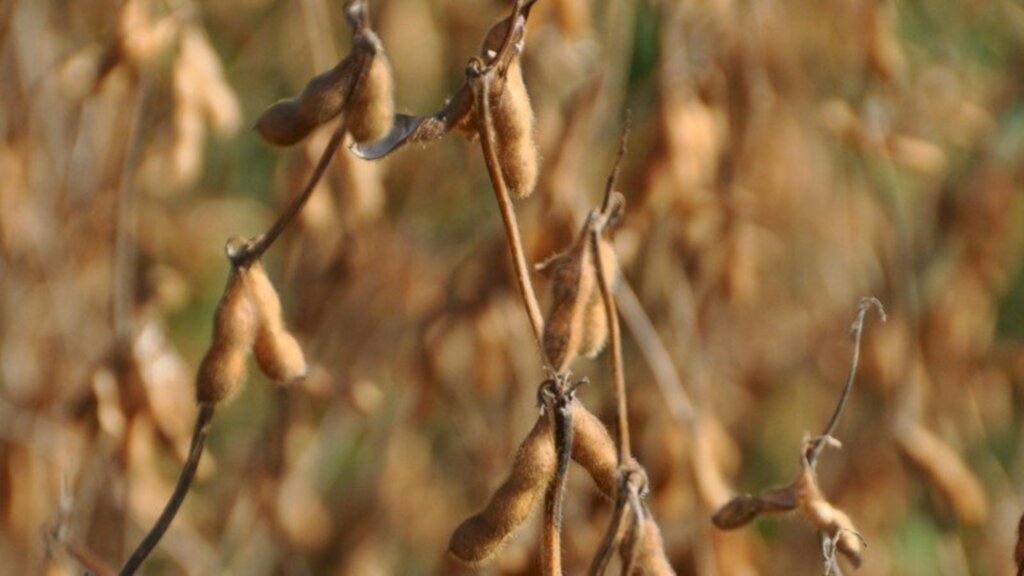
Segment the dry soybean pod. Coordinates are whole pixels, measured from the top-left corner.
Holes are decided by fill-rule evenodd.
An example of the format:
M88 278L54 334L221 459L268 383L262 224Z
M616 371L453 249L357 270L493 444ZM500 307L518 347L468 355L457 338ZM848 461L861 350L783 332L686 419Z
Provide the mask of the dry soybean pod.
M346 96L359 71L359 58L354 54L350 54L335 67L314 77L298 96L281 100L266 109L260 116L254 128L264 140L278 146L290 146L300 141L310 134L315 128L338 116L344 109Z
M231 398L241 388L246 376L246 357L255 337L256 325L255 312L243 285L245 269L233 265L226 287L215 313L211 346L201 362L196 381L196 392L199 409L188 456L173 492L159 518L119 571L119 576L130 576L135 573L166 532L187 494L199 463L215 408L220 403ZM227 241L226 250L229 261L245 245L246 239L233 237Z
M597 289L596 274L587 233L592 224L593 216L588 216L579 236L568 251L538 266L539 270L550 270L552 289L552 301L543 336L543 347L548 360L557 372L564 372L579 354L581 346L585 340L586 316L589 304L596 299L599 313L605 315Z
M394 88L393 73L381 42L375 33L367 27L359 36L358 42L369 61L367 72L360 90L354 93L346 112L349 116L349 130L355 141L361 143L376 141L388 134L391 129L395 112L393 96Z
M529 95L524 80L519 58L517 54L511 61L500 93L494 106L493 123L495 131L498 156L503 176L511 193L517 198L525 198L531 195L538 181L540 160L535 137L535 119Z
M578 402L573 402L573 424L574 440L572 450L572 458L585 469L594 481L600 492L610 499L614 499L618 480L618 466L615 445L602 422Z
M644 528L640 546L638 562L644 574L648 576L672 576L676 574L665 553L664 542L660 531L649 510L644 507Z
M556 452L553 444L551 419L542 414L519 448L510 475L494 494L484 510L463 522L452 535L448 549L452 556L463 563L472 566L480 565L491 559L514 532L529 516L541 495L550 483L556 469Z
M214 316L212 343L201 361L196 382L196 397L199 404L217 404L231 398L241 387L247 375L247 356L255 338L257 323L255 311L244 285L245 269L233 267L225 290L221 298ZM228 241L227 249L230 253L239 242L244 242L242 238L234 237Z
M257 325L253 350L257 364L267 377L279 383L289 384L306 377L307 365L302 349L292 334L285 328L280 300L260 261L256 260L250 266L245 276L245 285L256 313Z

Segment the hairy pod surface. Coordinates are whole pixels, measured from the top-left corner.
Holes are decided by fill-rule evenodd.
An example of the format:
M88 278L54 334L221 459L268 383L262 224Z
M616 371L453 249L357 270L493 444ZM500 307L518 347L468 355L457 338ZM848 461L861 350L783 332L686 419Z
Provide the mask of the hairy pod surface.
M551 306L543 337L543 345L549 361L557 372L564 372L579 354L583 339L585 312L588 305L598 292L595 271L589 243L586 239L586 226L584 231L569 251L550 260L542 266L551 271L552 296ZM600 301L600 294L595 297Z
M502 175L511 194L517 198L525 198L531 195L536 186L539 174L539 154L535 139L535 122L531 102L523 77L519 57L515 56L509 65L503 89L494 106L493 121L497 152Z
M280 300L261 263L256 260L244 274L245 285L256 313L257 324L253 349L257 364L267 377L277 382L289 384L305 377L309 370L301 347L292 334L285 328Z
M245 380L247 355L255 337L257 322L254 308L244 287L243 272L237 269L233 269L215 314L212 343L201 361L197 377L197 402L202 403L217 404L230 398L240 389Z
M578 401L573 401L573 434L572 459L582 466L590 475L601 492L609 499L615 498L618 481L618 466L615 445L602 422Z
M551 419L543 414L519 447L510 475L493 495L484 510L464 521L453 534L449 543L449 553L459 561L472 566L480 565L494 557L506 541L529 516L555 473L556 459Z
M643 538L640 543L638 563L640 570L633 573L641 573L647 576L674 576L676 573L666 555L662 535L654 519L649 512L645 511Z
M356 142L362 143L375 141L386 136L391 129L395 111L393 96L394 88L394 80L391 66L379 41L374 38L376 47L366 75L359 90L354 94L347 113L349 117L349 130Z
M255 130L269 143L280 146L290 146L304 139L312 130L338 116L345 108L347 94L359 71L358 60L354 55L349 55L335 67L314 77L297 97L282 100L274 104L262 113L255 126Z

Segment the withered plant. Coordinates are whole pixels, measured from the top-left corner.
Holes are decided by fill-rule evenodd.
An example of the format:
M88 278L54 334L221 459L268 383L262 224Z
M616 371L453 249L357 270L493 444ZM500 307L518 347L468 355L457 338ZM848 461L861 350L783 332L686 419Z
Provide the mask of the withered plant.
M231 267L227 285L214 317L213 340L199 367L196 383L196 398L199 409L188 456L174 491L158 520L119 570L121 576L134 574L166 532L187 494L197 469L216 408L233 397L240 389L246 378L248 355L251 350L259 367L269 379L282 384L293 384L307 375L307 364L300 345L284 326L279 298L264 270L260 259L305 205L345 136L350 133L358 140L369 139L387 132L393 108L391 73L381 45L370 25L367 0L355 0L347 7L347 17L353 28L353 52L335 68L313 79L300 96L274 104L260 117L256 129L269 143L291 146L320 125L342 115L319 161L303 189L267 231L253 238L231 237L224 248Z
M865 540L846 513L829 502L819 487L816 470L819 457L826 447L840 448L841 444L834 436L841 417L848 404L853 388L860 356L861 339L867 314L874 308L884 322L886 318L883 306L876 298L865 298L860 301L850 332L853 342L853 353L848 376L835 409L828 423L820 435L806 440L800 452L801 472L793 482L785 487L771 489L754 496L745 493L732 499L714 513L712 520L718 528L726 530L736 529L746 525L762 514L782 513L797 510L819 531L825 562L825 575L829 576L842 574L836 559L836 552L842 553L854 567L860 567Z

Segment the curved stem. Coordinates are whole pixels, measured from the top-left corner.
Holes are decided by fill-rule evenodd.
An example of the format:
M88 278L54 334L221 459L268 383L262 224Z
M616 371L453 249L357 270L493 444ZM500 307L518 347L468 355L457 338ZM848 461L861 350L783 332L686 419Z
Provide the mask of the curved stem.
M807 464L813 468L828 439L833 435L851 394L859 361L862 334L867 312L872 308L876 309L883 323L886 319L886 314L880 301L873 297L865 297L860 300L857 310L857 314L851 329L851 334L854 341L854 346L850 369L841 396L831 417L821 436L812 441L806 452Z
M197 417L190 448L189 454L174 490L163 511L151 530L141 542L120 570L118 576L129 576L134 574L163 536L176 515L188 492L198 466L208 432L209 426L215 410L213 404L201 404Z

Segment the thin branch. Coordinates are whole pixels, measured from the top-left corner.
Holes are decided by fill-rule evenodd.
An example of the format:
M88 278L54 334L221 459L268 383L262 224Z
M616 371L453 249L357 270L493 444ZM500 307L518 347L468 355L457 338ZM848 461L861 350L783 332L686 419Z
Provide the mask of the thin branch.
M531 280L514 209L508 190L502 175L493 140L494 134L488 97L490 91L491 71L482 71L480 60L472 60L467 74L471 77L471 82L474 92L482 152L501 213L510 250L512 254L515 273L520 293L523 299L543 363L550 366L543 344L544 320Z
M862 333L867 314L870 309L874 308L883 322L887 319L884 308L879 300L873 297L866 297L861 299L858 305L856 317L851 328L851 335L854 341L854 348L848 376L841 395L833 414L823 432L821 436L812 440L806 452L806 459L809 466L814 467L817 459L826 444L828 439L832 437L838 425L839 420L848 402L854 383L859 360Z
M633 576L638 561L640 549L643 541L645 529L646 511L636 490L631 484L628 496L629 504L633 522L626 535L620 551L622 558L621 576Z
M212 404L201 404L198 413L188 456L176 486L172 495L154 526L131 555L119 572L119 576L130 576L134 574L163 536L176 515L189 490L200 460L209 428L215 409Z
M617 412L617 454L620 467L628 464L632 460L631 456L626 393L623 365L620 327L614 298L611 287L607 281L605 272L612 263L605 262L600 247L601 227L595 226L590 229L592 249L596 263L598 283L604 305L609 330L610 360L615 392Z
M620 277L615 288L618 310L637 343L640 353L646 360L653 374L671 415L682 425L691 425L695 420L695 412L694 405L670 354L632 287L624 277Z
M618 546L622 539L624 525L629 509L626 505L627 497L624 482L620 481L612 523L605 535L588 571L589 576L598 576L604 574L615 550Z
M622 161L627 150L628 139L631 128L631 111L627 110L625 117L623 131L621 135L619 147L616 159L612 170L607 179L601 209L601 213L607 213L613 189L618 177Z

